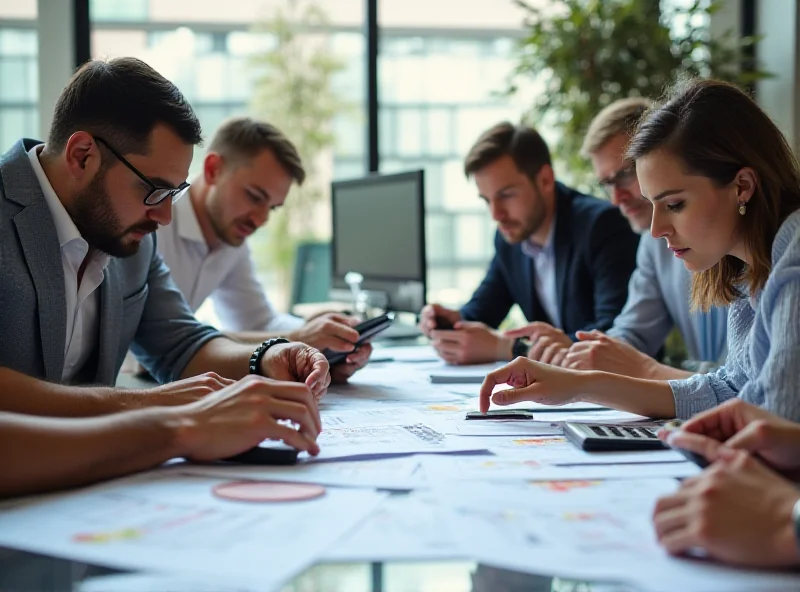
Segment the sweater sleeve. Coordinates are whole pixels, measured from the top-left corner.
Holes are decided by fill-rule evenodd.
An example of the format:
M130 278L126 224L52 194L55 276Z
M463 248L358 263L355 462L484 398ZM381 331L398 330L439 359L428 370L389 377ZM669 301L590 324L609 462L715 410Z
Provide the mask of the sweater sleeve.
M773 270L769 283L760 300L760 315L755 324L753 334L755 355L764 360L757 368L754 377L744 385L740 395L746 401L761 405L768 410L792 421L800 421L800 378L797 373L800 366L800 324L797 319L797 311L800 300L800 264Z
M670 380L669 383L672 389L675 403L676 417L686 420L695 414L714 407L728 400L737 396L738 392L733 381L729 379L728 371L724 365L711 374L698 374L684 380Z

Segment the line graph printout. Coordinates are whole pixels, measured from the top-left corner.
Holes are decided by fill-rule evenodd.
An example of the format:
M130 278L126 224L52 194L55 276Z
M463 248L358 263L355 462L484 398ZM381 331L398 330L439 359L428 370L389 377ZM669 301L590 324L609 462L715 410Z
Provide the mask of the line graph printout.
M363 520L385 496L372 491L329 489L323 497L311 501L268 504L252 504L217 499L211 489L222 480L162 471L55 496L0 513L0 545L126 569L224 578L233 584L271 591L316 561L324 549ZM291 532L290 537L276 535Z
M405 454L462 452L469 451L482 451L486 448L475 448L473 444L456 437L447 436L426 423L401 422L392 424L352 426L336 426L323 430L318 439L321 452L315 461L357 457L362 458L371 458Z
M231 465L227 466L186 464L175 468L183 473L202 475L219 478L299 482L346 487L362 487L388 489L409 489L413 483L412 479L419 463L417 457L408 456L402 457L344 462L302 462L292 466Z
M441 517L446 508L427 492L415 492L405 495L393 495L385 499L375 511L357 528L346 535L325 552L323 560L334 562L365 561L439 560L465 557L461 546Z
M563 483L498 485L483 490L460 488L461 495L456 499L444 489L434 489L433 493L449 499L452 513L443 515L450 521L452 531L476 561L498 567L532 573L545 573L570 578L622 581L644 591L758 591L792 589L800 584L800 575L736 569L697 559L688 560L670 557L657 543L652 525L652 510L657 498L675 490L678 484L674 480L654 479L621 482L585 481L568 486Z

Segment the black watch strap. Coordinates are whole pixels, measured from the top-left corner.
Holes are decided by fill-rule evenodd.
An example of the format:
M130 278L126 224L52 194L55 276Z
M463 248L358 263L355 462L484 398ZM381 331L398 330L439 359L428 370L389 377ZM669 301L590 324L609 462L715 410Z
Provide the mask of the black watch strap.
M527 338L521 337L515 339L512 346L512 359L519 357L526 357L530 347L530 343Z
M289 343L288 339L281 337L266 340L259 345L252 354L249 361L249 374L254 374L261 375L259 369L261 360L268 349L273 346L278 344Z

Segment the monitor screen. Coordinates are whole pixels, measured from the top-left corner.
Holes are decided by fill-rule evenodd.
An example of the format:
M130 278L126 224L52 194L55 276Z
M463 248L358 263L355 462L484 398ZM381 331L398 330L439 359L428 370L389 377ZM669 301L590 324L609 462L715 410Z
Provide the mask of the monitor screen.
M373 175L361 179L333 182L332 187L332 241L333 285L340 288L346 272L354 271L364 275L364 289L387 292L390 301L399 284L415 283L420 285L424 295L425 275L424 213L423 171L387 175ZM391 302L388 307L406 311L410 307L405 303Z

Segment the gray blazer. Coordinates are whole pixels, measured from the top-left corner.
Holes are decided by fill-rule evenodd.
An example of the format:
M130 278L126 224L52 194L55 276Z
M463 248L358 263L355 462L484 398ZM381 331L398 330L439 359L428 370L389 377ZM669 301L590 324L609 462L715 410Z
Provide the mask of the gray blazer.
M64 363L66 332L66 307L65 282L56 228L37 179L30 165L27 150L42 142L26 139L17 142L0 160L0 365L50 382L60 382ZM136 255L124 259L112 258L106 269L100 292L98 347L81 373L82 382L113 386L127 351L131 349L143 365L162 383L178 379L187 364L204 343L220 335L218 331L197 321L170 277L169 271L157 251L155 233L144 238Z

